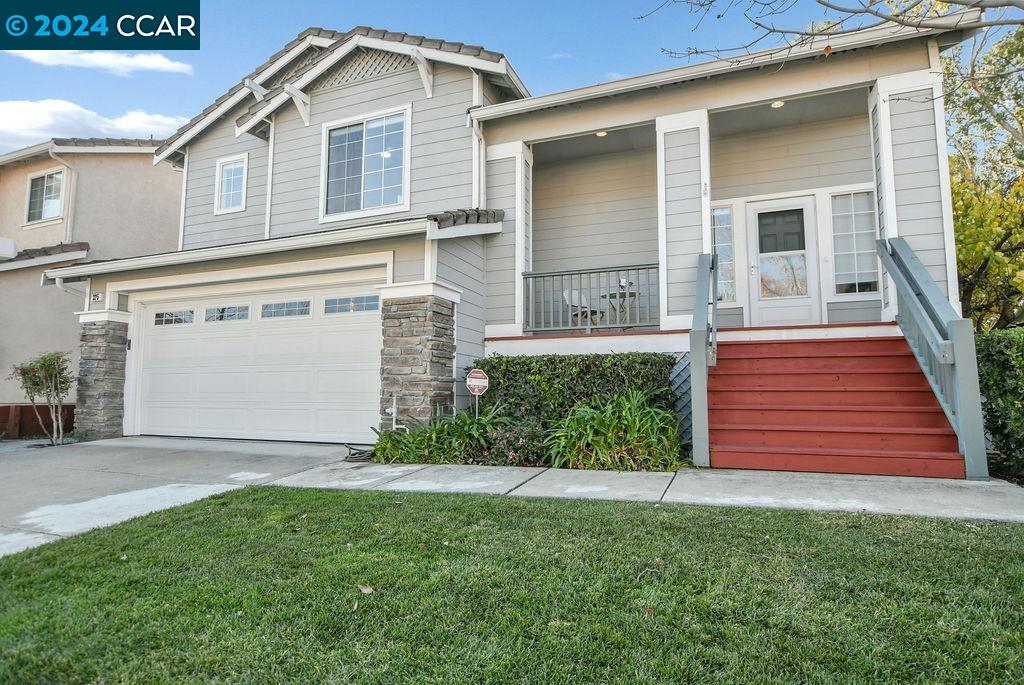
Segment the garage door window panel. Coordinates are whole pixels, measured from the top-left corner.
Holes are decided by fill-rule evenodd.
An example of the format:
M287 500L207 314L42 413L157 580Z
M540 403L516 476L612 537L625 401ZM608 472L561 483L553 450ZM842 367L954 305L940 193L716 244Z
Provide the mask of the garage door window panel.
M353 312L375 311L379 310L379 295L364 295L360 296L334 297L324 299L324 315L330 315L341 314Z
M311 313L311 300L305 299L280 302L266 303L261 305L261 318L266 319L300 317L309 317Z
M176 310L159 311L154 314L154 326L186 325L194 323L194 309L180 309Z
M247 321L249 318L249 305L233 305L229 306L206 307L204 319L207 322L216 322Z

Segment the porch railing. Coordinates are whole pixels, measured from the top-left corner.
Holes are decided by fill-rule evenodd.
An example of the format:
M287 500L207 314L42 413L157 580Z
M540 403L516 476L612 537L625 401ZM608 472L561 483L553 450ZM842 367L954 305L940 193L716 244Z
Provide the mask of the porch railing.
M659 324L658 264L646 264L602 269L524 273L524 330L531 332L558 331L583 331L655 327Z
M717 330L718 272L717 256L713 254L701 254L698 258L696 289L690 339L692 454L694 466L710 466L709 418L708 403L708 369L717 364L717 352L718 334Z
M988 473L973 327L972 322L959 315L904 239L877 240L877 252L884 270L890 277L896 293L897 312L896 321L904 334L958 438L960 449L964 456L967 478L986 479Z

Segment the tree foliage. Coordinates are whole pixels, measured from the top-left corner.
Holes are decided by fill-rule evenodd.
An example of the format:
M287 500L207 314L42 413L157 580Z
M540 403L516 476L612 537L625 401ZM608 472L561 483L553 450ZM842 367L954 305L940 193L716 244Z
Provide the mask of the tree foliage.
M948 138L951 151L950 166L960 292L963 315L972 319L978 331L1024 325L1024 29L1016 29L989 44L986 36L979 37L970 47L955 51L944 57L944 69Z
M14 366L10 377L18 382L32 406L41 427L53 445L64 444L63 405L74 382L71 372L69 354L62 352L50 352L24 363ZM39 411L39 402L48 406L50 413L50 427L48 428Z

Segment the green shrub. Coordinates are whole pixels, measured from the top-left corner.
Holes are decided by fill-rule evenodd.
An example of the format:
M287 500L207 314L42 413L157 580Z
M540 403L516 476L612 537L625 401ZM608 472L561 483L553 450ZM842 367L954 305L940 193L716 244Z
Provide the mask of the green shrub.
M648 470L674 470L682 464L677 421L673 412L652 405L648 394L634 390L602 400L576 405L554 429L548 441L552 466L582 469Z
M649 405L669 411L673 411L673 400L668 388L670 371L677 361L672 355L652 353L517 356L513 357L494 355L474 362L490 376L490 388L481 398L481 406L488 407L500 406L502 415L518 418L534 418L545 428L550 428L566 417L575 406L594 402L619 394L637 391L647 394Z
M488 445L483 452L479 463L487 465L510 466L546 466L549 462L549 451L546 445L547 434L538 420L531 418L521 418L496 427L488 433Z
M986 427L997 450L1001 453L1001 457L990 464L992 475L1024 483L1024 328L989 331L976 336L979 376Z
M412 424L407 431L377 431L378 440L374 450L374 460L384 463L417 463L440 464L478 463L483 457L483 453L488 445L488 434L508 424L508 419L498 415L497 408L492 407L482 412L478 418L467 412L461 412L453 417L442 417L425 424Z

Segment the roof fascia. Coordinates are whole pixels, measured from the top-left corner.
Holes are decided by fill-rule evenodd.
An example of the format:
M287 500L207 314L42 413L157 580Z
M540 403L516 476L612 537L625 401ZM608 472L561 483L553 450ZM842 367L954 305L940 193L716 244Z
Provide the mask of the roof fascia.
M52 149L54 153L60 154L62 153L85 154L111 153L120 154L128 153L143 154L153 154L157 148L157 145L147 146L55 146Z
M723 74L821 55L822 45L809 45L789 51L774 47L742 58L743 62L737 65L736 60L717 60L564 91L536 97L481 107L470 111L470 117L477 121L485 121L578 102L666 86L681 81L707 78ZM878 27L846 35L836 36L829 41L833 52L869 47L918 38L924 38L960 29L952 18L948 28L908 29L894 30L890 27ZM977 18L968 15L980 14L980 9L960 13L961 19L972 21Z
M52 140L47 142L41 143L25 148L0 155L0 166L30 158L48 152L52 144Z
M248 88L242 87L232 96L198 122L184 132L174 141L173 145L154 157L154 166L179 150L198 135L210 125L232 109L240 102L252 93ZM320 37L306 36L299 44L276 60L252 80L256 83L261 84L297 57L310 46L325 47L333 44L333 40Z
M84 258L88 255L88 250L80 250L69 252L59 253L51 255L46 255L29 259L16 259L0 262L0 272L34 267L42 265L60 262L72 261Z

